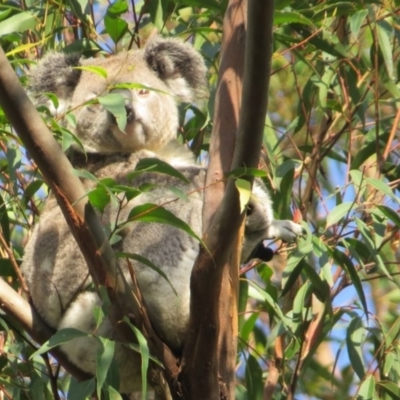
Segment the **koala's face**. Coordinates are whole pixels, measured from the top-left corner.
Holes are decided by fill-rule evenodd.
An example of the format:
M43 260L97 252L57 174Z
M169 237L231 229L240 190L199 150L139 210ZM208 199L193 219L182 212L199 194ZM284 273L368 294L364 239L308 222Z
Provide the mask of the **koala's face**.
M159 38L149 43L144 49L125 52L105 58L81 60L75 55L52 53L39 63L31 75L30 88L39 103L51 105L42 92L54 92L60 101L57 110L53 110L56 115L64 116L68 112L73 113L75 122L68 126L78 137L88 152L106 154L137 151L142 149L157 150L164 146L176 136L178 125L178 102L189 102L204 96L206 68L201 57L190 45L177 40ZM118 94L122 105L120 109L125 109L126 124L118 126L115 116L100 103L99 99L111 93ZM94 72L92 67L100 67L107 75ZM140 88L134 88L132 84L138 84ZM125 87L117 86L125 83Z
M157 76L155 71L151 70L143 58L143 51L134 51L127 53L123 53L105 60L88 60L81 64L85 66L99 66L107 70L107 79L102 76L90 71L83 70L80 79L71 99L68 108L73 110L76 120L75 132L84 144L87 151L104 153L123 152L133 152L144 148L152 150L157 150L175 137L178 126L177 100L166 84ZM110 112L96 100L99 96L103 96L110 92L121 95L125 101L126 125L124 131L119 128L114 115ZM138 83L151 89L141 88L114 88L118 84L129 84ZM87 104L92 98L95 102Z

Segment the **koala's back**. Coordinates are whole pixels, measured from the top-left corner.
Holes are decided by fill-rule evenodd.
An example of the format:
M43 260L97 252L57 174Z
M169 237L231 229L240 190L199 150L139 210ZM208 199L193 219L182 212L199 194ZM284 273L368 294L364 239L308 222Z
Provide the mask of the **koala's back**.
M138 254L146 258L167 275L174 288L155 270L134 260L129 260L135 271L137 279L150 315L157 316L153 322L160 336L166 340L172 348L179 348L184 335L189 305L189 281L191 268L198 251L198 242L182 230L166 224L131 222L120 232L121 240L114 245L116 251ZM52 198L42 215L26 248L22 269L30 289L32 301L40 314L51 327L58 328L64 313L82 291L91 289L92 280L83 257L68 227L60 210ZM153 189L136 197L123 207L109 206L102 216L103 222L114 224L118 217L118 223L124 223L133 207L146 203L161 205L187 223L197 235L201 237L201 218L205 172L203 168L194 165L180 169L190 183L185 183L174 177L156 173L146 173L133 180L130 185L155 184ZM126 174L132 170L139 157L135 154L122 161L111 163L98 170L96 176L107 176L111 172L117 183L127 184ZM186 200L179 198L167 187L176 186L184 193L191 193ZM120 263L129 282L130 280L126 260L121 259ZM89 188L93 184L86 182Z

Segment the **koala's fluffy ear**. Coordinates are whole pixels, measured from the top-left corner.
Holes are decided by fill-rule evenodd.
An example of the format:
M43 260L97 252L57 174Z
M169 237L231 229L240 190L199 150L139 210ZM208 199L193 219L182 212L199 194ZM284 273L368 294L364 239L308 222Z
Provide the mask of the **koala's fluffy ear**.
M207 96L207 88L206 74L207 70L203 59L199 53L189 44L176 39L166 39L159 37L148 43L145 48L145 59L150 68L155 71L158 75L166 84L177 98L183 102L192 102L203 98Z
M52 52L45 56L32 71L29 76L29 84L28 88L40 104L48 100L44 96L40 95L45 92L50 92L56 94L59 99L68 99L72 94L80 78L81 70L72 68L80 65L80 54L67 54Z

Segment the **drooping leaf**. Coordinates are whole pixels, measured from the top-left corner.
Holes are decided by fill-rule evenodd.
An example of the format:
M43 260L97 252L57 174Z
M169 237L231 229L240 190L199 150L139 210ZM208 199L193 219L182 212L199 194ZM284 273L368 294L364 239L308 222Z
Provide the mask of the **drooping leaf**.
M66 328L58 331L47 341L36 351L29 358L33 358L34 356L42 354L52 349L53 348L65 343L73 339L77 338L90 336L88 334L73 328Z
M96 389L98 398L101 398L101 390L106 380L107 374L112 362L113 356L114 356L115 342L109 339L101 337L98 337L99 341L101 345L98 350L96 356Z
M353 317L350 322L346 334L346 341L348 353L351 364L353 368L360 380L364 379L365 369L363 357L362 346L364 342L365 336L365 329L360 318L358 317Z
M153 222L165 224L170 225L182 230L200 242L202 242L201 240L188 224L177 217L172 213L161 206L154 204L148 203L141 205L137 206L132 209L129 214L127 223L135 221L148 222Z
M241 213L246 209L251 197L251 186L250 182L243 179L236 179L235 181L235 185L239 193L240 210L240 214Z
M108 111L115 117L118 127L122 133L123 131L124 133L127 122L127 115L125 107L125 98L121 94L115 93L110 93L103 96L99 96L98 99L99 103L105 107L107 111Z
M368 315L368 308L367 303L361 281L356 269L349 257L337 248L332 249L328 248L328 250L331 256L340 267L345 269L345 270L349 275L353 285L359 297L365 313L365 315Z
M141 362L142 362L141 366L142 388L142 400L146 400L147 398L146 394L147 382L147 371L149 363L150 355L149 349L145 338L141 332L135 326L131 324L128 318L124 317L124 321L128 324L134 333L138 341L141 357Z
M150 158L141 159L137 164L134 171L127 175L128 179L132 179L136 177L140 171L156 172L166 174L177 178L181 180L186 183L189 183L188 179L178 170L169 164L157 158L153 158L149 157Z

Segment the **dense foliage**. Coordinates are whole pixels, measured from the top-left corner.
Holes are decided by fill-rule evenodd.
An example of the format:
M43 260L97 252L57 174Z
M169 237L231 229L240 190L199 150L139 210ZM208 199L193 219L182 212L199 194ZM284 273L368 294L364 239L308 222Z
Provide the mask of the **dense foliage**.
M260 168L273 197L276 217L301 220L308 234L295 245L270 244L277 256L269 263L253 263L241 269L237 397L244 400L294 398L330 399L345 398L370 399L400 399L400 356L398 337L400 330L399 291L400 240L399 227L400 143L399 129L400 113L399 10L392 1L287 1L277 1L274 19L274 48L268 110ZM179 140L187 142L201 161L205 163L212 126L213 104L212 95L217 82L223 17L228 1L208 0L97 1L75 0L46 1L24 0L4 2L0 7L0 43L21 81L25 85L27 72L44 53L53 50L80 52L87 56L96 56L138 46L149 37L157 33L189 39L208 62L211 94L208 107L192 106L182 110ZM0 108L0 276L22 294L18 265L23 257L24 246L43 206L48 191L40 175ZM31 356L38 347L13 319L0 312L0 399L85 398L95 387L77 383L46 355ZM50 127L65 149L74 138L54 120L49 119Z

